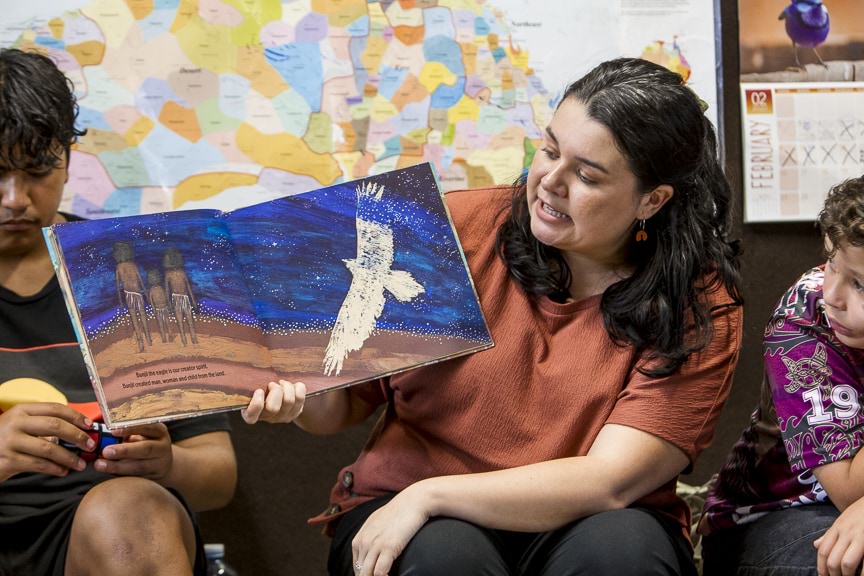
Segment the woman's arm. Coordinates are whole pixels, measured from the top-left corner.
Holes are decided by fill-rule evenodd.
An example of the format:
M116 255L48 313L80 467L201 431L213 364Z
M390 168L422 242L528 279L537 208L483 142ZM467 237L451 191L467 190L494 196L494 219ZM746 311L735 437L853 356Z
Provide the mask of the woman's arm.
M249 405L240 412L243 418L248 424L253 424L260 420L273 423L285 423L294 421L299 427L309 432L319 434L334 434L362 422L376 410L377 406L362 399L355 388L344 388L331 391L306 399L306 386L301 382L293 383L281 379L278 384L274 382L269 383L266 393L263 389L256 390Z
M306 407L295 422L303 430L317 434L334 434L358 424L364 421L374 412L377 407L364 401L351 387L328 392L308 399L306 403Z
M555 460L490 473L441 477L418 483L421 487L431 517L440 515L462 519L480 525L498 529L537 532L552 530L591 514L625 507L676 477L689 463L687 456L675 446L663 439L631 427L609 424L603 427L587 456Z
M550 461L486 473L438 477L420 481L401 492L388 504L371 515L353 541L354 561L364 565L364 573L386 573L414 535L432 516L445 516L462 519L486 527L505 530L539 532L555 529L575 520L596 513L625 507L676 477L689 463L688 457L676 446L654 435L626 426L608 424L602 429L587 455Z

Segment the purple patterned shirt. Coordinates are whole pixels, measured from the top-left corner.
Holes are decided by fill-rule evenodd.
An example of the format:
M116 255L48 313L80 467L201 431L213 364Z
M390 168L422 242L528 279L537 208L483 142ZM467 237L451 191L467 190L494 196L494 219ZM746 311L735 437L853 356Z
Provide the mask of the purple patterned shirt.
M765 374L760 402L752 416L750 425L733 448L706 502L699 529L702 534L756 520L772 510L828 501L828 496L812 472L813 468L854 456L864 443L864 416L860 407L864 398L864 350L846 347L836 337L825 315L822 288L824 277L823 266L808 271L783 295L766 326L764 336L764 358Z

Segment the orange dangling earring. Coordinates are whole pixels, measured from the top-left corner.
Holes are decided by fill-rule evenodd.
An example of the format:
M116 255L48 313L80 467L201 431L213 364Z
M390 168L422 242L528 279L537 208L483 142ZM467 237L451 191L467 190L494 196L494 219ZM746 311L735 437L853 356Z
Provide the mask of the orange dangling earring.
M648 233L645 230L645 219L641 219L639 225L640 229L637 232L635 238L636 242L647 241L648 237Z

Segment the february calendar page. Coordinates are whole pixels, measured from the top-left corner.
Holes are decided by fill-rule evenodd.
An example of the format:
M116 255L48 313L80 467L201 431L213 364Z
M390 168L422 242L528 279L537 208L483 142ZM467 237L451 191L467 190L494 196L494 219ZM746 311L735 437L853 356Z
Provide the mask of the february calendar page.
M864 11L859 0L749 0L738 3L739 71L741 114L743 205L745 222L815 222L829 189L847 178L864 174Z
M821 83L748 83L741 86L745 203L745 220L749 222L770 221L811 221L816 218L830 186L850 177L860 176L864 170L864 82Z

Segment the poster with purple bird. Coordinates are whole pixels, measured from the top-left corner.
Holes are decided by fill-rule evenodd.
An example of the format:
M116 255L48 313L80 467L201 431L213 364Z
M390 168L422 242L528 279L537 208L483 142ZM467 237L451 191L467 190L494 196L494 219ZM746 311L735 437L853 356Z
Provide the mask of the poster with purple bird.
M304 382L312 395L485 349L493 345L470 275L432 165L426 163L230 211L192 210L57 224L43 230L106 424L113 428L246 407L254 390L277 378Z
M797 221L814 221L830 187L849 177L858 176L864 171L864 11L859 0L748 0L739 2L740 76L745 201L744 214L746 222Z
M859 0L743 0L738 3L739 19L739 47L741 82L797 82L848 81L864 79L864 11Z

